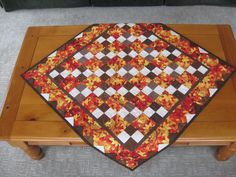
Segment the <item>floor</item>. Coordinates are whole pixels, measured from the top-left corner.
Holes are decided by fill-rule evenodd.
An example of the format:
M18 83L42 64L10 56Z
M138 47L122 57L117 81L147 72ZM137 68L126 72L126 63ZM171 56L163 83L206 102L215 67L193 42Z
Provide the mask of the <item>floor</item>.
M174 176L213 177L236 177L236 156L225 162L219 162L214 159L215 148L207 147L170 148L160 154L137 169L133 173L127 170L88 147L81 148L77 147L55 147L45 148L46 156L42 161L32 161L19 150L9 146L4 142L0 142L0 177L21 177L28 176L32 177L49 176L51 177L56 176L80 176L84 177L91 176L153 176L157 177L162 176L169 177ZM65 25L84 24L104 22L151 22L174 23L211 23L230 24L236 35L236 9L228 7L198 6L184 7L137 7L87 8L57 9L31 10L23 10L7 13L0 9L0 30L1 32L0 43L0 110L1 110L5 97L11 74L26 30L28 26L53 25Z

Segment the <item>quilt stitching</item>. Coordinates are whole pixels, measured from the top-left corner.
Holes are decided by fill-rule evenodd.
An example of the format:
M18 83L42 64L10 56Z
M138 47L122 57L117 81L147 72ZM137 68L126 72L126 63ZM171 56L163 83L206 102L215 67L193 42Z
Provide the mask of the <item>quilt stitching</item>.
M170 113L207 73L208 69L199 62L195 61L181 52L176 48L160 39L153 33L143 30L141 26L129 23L130 24L117 24L102 34L94 41L78 52L68 61L62 63L49 73L50 78L73 99L92 117L103 127L117 140L127 148L132 150L138 147ZM133 124L139 124L138 120L147 119L151 125L149 130L143 131L138 128L142 126ZM118 123L121 127L115 127ZM93 103L88 101L93 99ZM182 79L184 76L187 80ZM120 34L114 33L118 31ZM139 33L136 32L139 28Z
M127 149L117 141L103 128L87 114L69 97L56 85L52 81L52 80L44 74L49 72L56 66L72 54L76 52L82 46L81 44L85 45L97 35L104 31L109 25L102 24L89 27L85 34L81 33L67 44L58 49L54 54L41 61L25 72L22 76L33 89L42 96L42 97L81 137L86 142L107 156L124 166L132 170L136 168L144 162L163 150L175 141L178 137L190 123L202 110L223 85L228 80L235 70L233 66L228 64L214 55L163 24L143 24L148 30L152 30L156 35L164 39L189 55L196 60L202 63L209 68L209 71L203 79L184 99L182 103L176 107L174 111L156 128L154 132L150 134L148 138L134 150ZM138 120L143 124L135 124L145 131L147 127L152 126L148 121Z

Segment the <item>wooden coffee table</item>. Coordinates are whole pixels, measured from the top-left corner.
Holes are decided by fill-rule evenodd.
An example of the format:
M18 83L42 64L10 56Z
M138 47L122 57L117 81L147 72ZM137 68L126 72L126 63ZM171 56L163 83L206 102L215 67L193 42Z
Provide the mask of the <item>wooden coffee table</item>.
M42 100L23 80L20 75L28 68L72 37L80 31L87 27L85 24L80 26L64 26L42 27L29 27L24 40L11 80L9 89L0 120L0 139L8 142L12 145L22 149L33 159L40 160L43 156L43 152L39 145L44 145L48 146L57 145L71 146L76 145L86 145L75 132ZM174 145L189 146L220 146L215 156L219 160L226 160L236 152L236 95L235 91L236 87L236 77L234 76L224 87L207 107L176 142ZM173 28L207 49L222 58L227 58L229 63L236 65L236 44L230 25L169 25Z

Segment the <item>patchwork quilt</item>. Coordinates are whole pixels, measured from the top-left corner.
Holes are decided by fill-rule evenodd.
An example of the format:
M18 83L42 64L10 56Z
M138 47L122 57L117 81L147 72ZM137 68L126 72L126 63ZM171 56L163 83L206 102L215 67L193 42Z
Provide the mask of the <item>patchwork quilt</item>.
M25 80L68 124L85 142L113 160L126 167L133 170L143 163L169 146L175 141L191 122L203 109L234 72L235 67L227 63L162 23L148 24L118 23L120 24L97 24L91 25L37 63L21 75Z

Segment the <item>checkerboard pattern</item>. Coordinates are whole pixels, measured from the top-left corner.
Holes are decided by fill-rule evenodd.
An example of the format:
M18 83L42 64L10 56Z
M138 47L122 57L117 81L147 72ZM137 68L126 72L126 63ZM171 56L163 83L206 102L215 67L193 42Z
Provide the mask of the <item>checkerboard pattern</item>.
M60 116L85 142L112 159L129 169L133 170L159 152L171 145L204 108L232 75L236 68L165 25L157 23L127 24L121 24L97 24L91 25L23 73L22 76L27 82Z
M147 138L150 133L161 123L195 86L208 72L208 68L199 62L189 57L172 45L164 41L151 32L142 27L141 25L128 23L129 24L117 24L112 27L75 54L72 58L67 59L48 74L55 84L59 86L85 110L90 115L116 139L127 148L131 150L134 149ZM147 119L151 125L147 133L138 128L145 125L137 125L141 119Z

